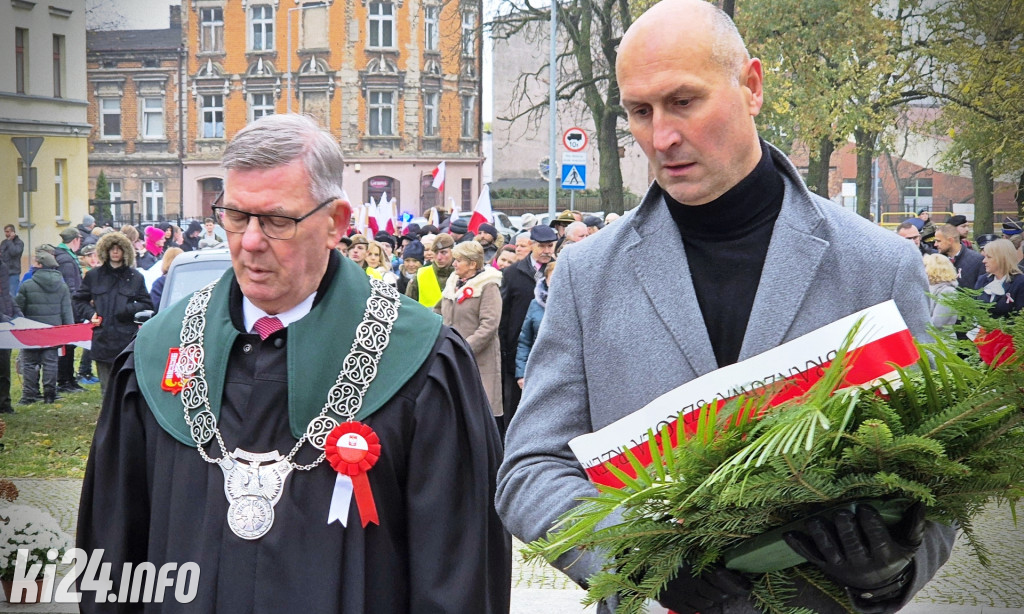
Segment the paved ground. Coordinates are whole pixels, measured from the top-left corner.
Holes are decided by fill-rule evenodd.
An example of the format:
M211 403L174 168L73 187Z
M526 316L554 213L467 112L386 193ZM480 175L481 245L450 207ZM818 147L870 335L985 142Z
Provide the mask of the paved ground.
M1017 511L1022 518L1020 527L1015 527L1008 507L991 507L976 520L976 531L991 551L991 565L985 569L970 554L964 540L958 540L951 558L932 582L920 592L911 605L902 611L908 614L1024 614L1024 505L1019 505ZM563 575L549 566L523 564L517 554L521 544L515 543L516 553L512 579L512 614L593 614L594 608L584 609L579 603L584 593ZM74 480L14 480L22 494L17 502L49 510L68 532L73 532L81 483ZM14 606L0 601L0 612L75 612L74 607L65 605Z

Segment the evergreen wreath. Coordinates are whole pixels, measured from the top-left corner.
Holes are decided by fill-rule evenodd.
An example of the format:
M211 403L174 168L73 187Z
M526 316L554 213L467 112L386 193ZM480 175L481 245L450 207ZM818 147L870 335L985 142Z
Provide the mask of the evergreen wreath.
M627 486L618 489L597 484L598 493L565 514L550 533L522 550L528 560L553 560L575 548L610 553L608 566L590 579L586 604L618 596L617 614L644 613L646 600L654 599L687 561L697 573L716 562L740 571L758 573L750 598L759 610L774 614L807 614L813 611L785 605L795 595L794 578L802 578L854 613L846 592L789 549L780 536L814 514L859 502L874 502L888 523L897 522L905 508L918 500L926 506L928 520L958 527L980 563L988 564L988 550L974 532L972 520L988 503L1007 504L1016 521L1015 505L1024 493L1024 359L1009 342L1024 342L1024 316L997 320L967 292L957 296L941 299L960 315L959 331L982 329L978 339L1000 339L980 351L972 341L956 341L949 332L933 331L935 342L917 345L922 357L914 368L898 369L898 379L868 388L838 388L851 361L857 358L848 352L857 327L852 330L822 379L801 397L768 409L767 396L738 398L717 409L707 405L701 411L696 433L687 438L678 419L678 446L670 447L667 427L661 433L662 446L648 433L652 463L646 468L627 450L636 479L607 462L605 466Z

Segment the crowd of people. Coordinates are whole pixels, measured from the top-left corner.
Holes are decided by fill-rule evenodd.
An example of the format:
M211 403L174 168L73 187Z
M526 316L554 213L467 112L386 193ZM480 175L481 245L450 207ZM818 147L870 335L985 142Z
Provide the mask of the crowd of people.
M0 304L0 315L7 320L20 316L50 325L61 325L91 322L94 328L91 349L81 350L74 345L24 350L15 365L22 382L22 394L17 404L53 403L63 395L84 391L86 386L98 384L105 390L110 364L134 337L137 330L136 314L158 306L164 277L148 283L141 272L155 266L165 275L173 257L181 252L226 246L224 231L210 217L202 224L193 220L183 228L171 222L162 222L140 228L126 224L115 230L110 224L98 225L94 216L86 214L80 224L60 230L60 243L39 245L33 252L27 271L21 274L25 246L13 224L6 225L0 247L0 275L7 286ZM0 350L0 413L14 413L10 395L11 377L10 350Z

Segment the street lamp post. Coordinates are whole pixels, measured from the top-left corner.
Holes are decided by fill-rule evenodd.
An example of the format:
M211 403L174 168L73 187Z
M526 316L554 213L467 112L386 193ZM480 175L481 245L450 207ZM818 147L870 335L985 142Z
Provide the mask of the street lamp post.
M286 26L287 32L287 69L286 73L287 81L287 98L286 109L288 113L291 113L293 92L292 87L292 33L291 22L292 12L316 8L321 8L327 6L325 1L308 3L300 6L287 9L287 22Z

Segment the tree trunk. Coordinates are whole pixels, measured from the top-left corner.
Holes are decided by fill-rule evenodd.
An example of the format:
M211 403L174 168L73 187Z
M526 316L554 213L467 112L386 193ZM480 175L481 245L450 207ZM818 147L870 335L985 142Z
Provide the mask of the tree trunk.
M881 220L873 220L871 209L871 198L873 179L873 160L877 134L872 132L856 129L854 133L856 145L857 174L856 178L857 198L857 214L877 223Z
M972 174L975 209L973 228L976 236L993 233L993 172L991 160L984 160L971 157L969 164Z
M1019 179L1015 197L1016 206L1019 219L1024 220L1024 172L1023 170Z
M834 142L828 137L824 137L819 141L817 150L810 150L809 155L807 178L807 185L811 191L827 199L830 198L829 191L829 181L830 159L835 147Z
M602 208L606 213L613 212L620 214L624 212L623 182L619 154L618 140L615 126L617 117L614 112L606 110L603 116L599 118L600 124L597 133L600 174L599 190Z

